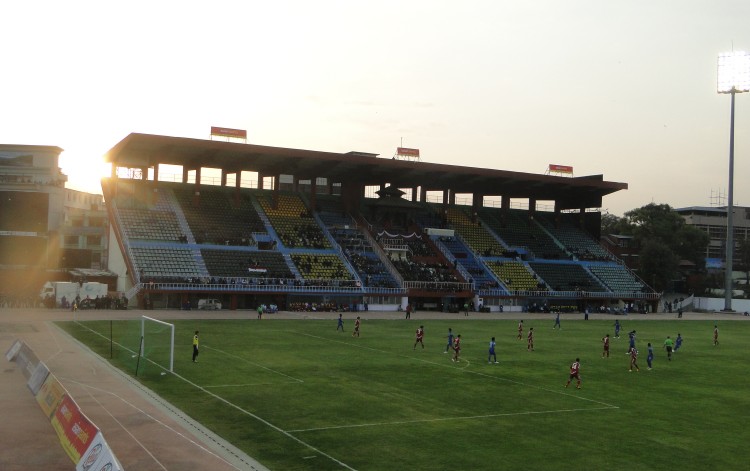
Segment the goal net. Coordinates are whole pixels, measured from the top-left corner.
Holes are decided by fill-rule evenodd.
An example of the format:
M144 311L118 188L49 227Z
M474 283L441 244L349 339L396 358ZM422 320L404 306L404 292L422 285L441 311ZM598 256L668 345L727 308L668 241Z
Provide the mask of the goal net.
M169 323L145 316L141 316L141 349L140 356L154 363L173 373L174 361L174 336L175 338L174 324Z

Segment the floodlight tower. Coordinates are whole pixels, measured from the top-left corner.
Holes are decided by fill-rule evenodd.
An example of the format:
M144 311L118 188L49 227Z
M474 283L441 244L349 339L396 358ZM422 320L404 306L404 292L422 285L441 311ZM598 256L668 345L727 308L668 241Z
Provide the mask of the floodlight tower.
M732 277L734 248L733 231L733 190L734 168L734 131L735 109L735 94L750 91L750 53L742 51L734 51L720 54L718 58L717 93L731 95L730 130L729 157L729 175L727 217L726 252L725 277L725 311L732 311L732 301L733 281Z

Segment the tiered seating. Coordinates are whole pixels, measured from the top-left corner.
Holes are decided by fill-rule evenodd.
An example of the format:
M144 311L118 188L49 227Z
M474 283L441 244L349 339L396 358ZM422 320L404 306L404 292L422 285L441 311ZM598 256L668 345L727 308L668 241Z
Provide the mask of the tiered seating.
M394 288L399 286L378 256L375 252L368 239L358 229L348 229L332 228L330 229L332 235L336 241L342 248L344 254L356 271L366 287L381 287Z
M152 278L175 277L183 278L200 276L200 270L193 253L190 249L166 248L150 248L134 247L131 249L136 269L140 272L141 281L145 281Z
M119 209L119 213L125 235L130 239L171 241L172 242L179 242L184 235L181 230L175 214L173 212L142 209Z
M210 276L223 277L258 277L290 279L294 277L281 254L277 252L256 252L225 250L201 249L201 253Z
M480 211L481 219L492 229L511 247L525 247L532 251L536 258L549 259L570 259L567 255L544 230L531 220L528 212L519 210L505 210L485 208Z
M643 283L637 279L623 266L614 264L609 264L605 265L593 265L589 267L590 271L595 275L607 286L614 292L641 292L645 289L647 289Z
M351 252L347 255L348 259L357 272L359 276L363 281L366 287L377 287L394 288L398 287L398 283L393 278L375 252L370 251L364 252Z
M461 264L467 272L471 275L477 289L490 289L499 287L497 281L488 273L486 269L474 256L472 252L459 240L453 237L444 237L439 239L456 259L457 263Z
M329 230L332 228L342 228L346 226L353 226L353 219L344 211L340 197L335 197L319 195L316 200L315 210L320 218Z
M280 194L277 208L272 208L271 196L260 196L258 200L284 246L291 248L314 248L319 249L330 248L330 244L315 220L312 216L302 200L295 194Z
M235 245L251 245L253 232L266 232L265 226L252 205L248 195L241 195L239 207L234 207L232 202L233 196L224 189L201 186L200 206L193 206L193 190L189 188L175 188L174 193L180 204L197 243L202 244Z
M338 244L346 251L367 252L371 252L374 250L370 244L369 241L359 230L351 228L347 229L341 229L333 228L328 230L330 230L331 234Z
M351 280L354 278L339 258L335 255L291 254L291 258L305 279L322 279Z
M537 213L537 220L559 240L566 248L580 260L589 261L597 260L604 261L612 260L611 254L604 249L589 235L575 225L565 217L561 218L560 227L556 227L551 218L547 215Z
M546 291L547 289L543 282L537 279L536 275L529 272L523 263L515 261L507 261L501 262L495 261L491 261L486 264L510 290Z
M481 224L478 220L475 223L462 209L454 207L448 207L446 212L447 220L454 229L469 245L474 252L482 256L501 256L505 251L503 247Z
M579 264L570 263L566 264L558 263L546 263L532 262L528 264L534 271L540 277L545 281L550 288L556 291L576 291L603 292L607 290Z
M405 281L445 282L459 282L451 267L437 263L416 262L408 259L394 260L392 263L399 272Z

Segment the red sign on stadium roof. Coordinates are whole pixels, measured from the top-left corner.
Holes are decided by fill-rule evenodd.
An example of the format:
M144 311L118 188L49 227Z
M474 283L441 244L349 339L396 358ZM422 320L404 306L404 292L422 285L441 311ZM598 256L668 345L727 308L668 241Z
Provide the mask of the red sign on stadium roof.
M554 164L549 164L549 172L568 173L573 173L573 167L571 166L558 165Z
M219 136L231 138L247 139L247 131L245 130L233 129L229 128L217 127L211 126L211 136Z
M419 149L407 148L402 147L398 147L397 150L397 154L400 155L414 157L419 157L420 153Z

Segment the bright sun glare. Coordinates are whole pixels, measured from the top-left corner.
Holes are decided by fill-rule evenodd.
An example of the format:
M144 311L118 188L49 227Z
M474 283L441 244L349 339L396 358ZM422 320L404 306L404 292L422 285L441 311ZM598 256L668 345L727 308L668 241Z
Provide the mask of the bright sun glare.
M68 181L65 187L80 191L98 194L102 194L101 183L101 178L110 176L111 164L103 162L103 157L95 152L94 154L66 151L60 155L60 167L62 172L68 176Z

